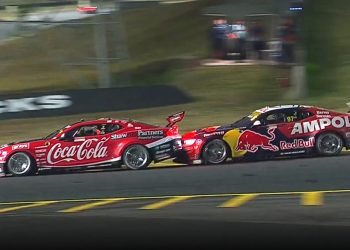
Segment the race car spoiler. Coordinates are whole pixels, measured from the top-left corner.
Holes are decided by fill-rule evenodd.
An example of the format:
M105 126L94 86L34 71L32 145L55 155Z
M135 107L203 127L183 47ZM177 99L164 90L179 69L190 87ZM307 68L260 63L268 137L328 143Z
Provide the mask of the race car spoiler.
M183 112L179 112L169 116L168 117L167 119L168 123L166 127L171 127L178 122L182 121L185 115L185 111L181 111Z

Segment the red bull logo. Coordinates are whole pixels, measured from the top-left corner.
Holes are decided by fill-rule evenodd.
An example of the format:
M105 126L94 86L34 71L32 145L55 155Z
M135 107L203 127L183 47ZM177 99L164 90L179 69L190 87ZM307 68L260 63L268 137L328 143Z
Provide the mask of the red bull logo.
M243 151L245 150L249 152L255 153L259 148L259 147L263 149L263 150L278 151L279 149L278 147L270 143L275 139L275 135L274 132L275 128L271 128L266 132L270 135L269 136L263 135L253 131L249 130L244 131L240 136L238 139L237 145L235 150L238 151Z

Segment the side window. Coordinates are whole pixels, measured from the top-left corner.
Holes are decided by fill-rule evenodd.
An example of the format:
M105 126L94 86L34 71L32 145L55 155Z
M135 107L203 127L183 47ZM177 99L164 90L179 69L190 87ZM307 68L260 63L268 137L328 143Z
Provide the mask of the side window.
M298 113L297 109L288 109L290 110L286 110L285 113L286 118L286 122L295 122L299 119L298 114Z
M88 125L79 127L74 129L67 132L65 136L70 138L79 137L91 136L102 135L114 132L118 130L122 129L122 126L118 124L91 124L93 125Z
M92 125L88 125L79 127L67 132L65 136L68 137L72 138L77 137L93 136L101 134L101 125L99 124L94 125L94 124Z
M287 120L285 114L282 112L276 112L268 114L265 118L264 124L266 125L275 124L283 123L287 122Z
M120 124L108 124L106 125L105 126L105 134L111 133L119 130L123 128Z
M101 132L98 125L86 125L88 126L83 126L77 129L75 133L74 132L73 137L77 137L92 136L99 135Z
M309 111L303 110L299 111L299 113L298 120L302 120L312 116L315 115Z

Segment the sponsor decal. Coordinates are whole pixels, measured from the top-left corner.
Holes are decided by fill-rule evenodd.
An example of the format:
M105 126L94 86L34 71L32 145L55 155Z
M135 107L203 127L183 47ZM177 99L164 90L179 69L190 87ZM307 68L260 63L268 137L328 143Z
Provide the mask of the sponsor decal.
M52 146L47 155L47 162L50 164L56 164L60 162L65 162L78 161L102 158L106 157L108 152L107 148L104 144L108 139L103 140L98 142L98 139L88 139L80 145L69 146L61 148L61 143L58 143Z
M169 158L169 154L166 153L162 154L156 155L156 159L159 161L160 160L168 159Z
M14 145L12 146L12 150L18 150L25 149L29 149L29 143L24 143L26 144L20 144Z
M321 130L323 130L329 126L331 126L335 128L341 128L346 127L350 128L350 118L346 116L347 117L342 117L336 116L338 117L328 118L322 118L320 119L307 122L299 123L295 123L295 124L291 133L292 135L297 134L303 134Z
M331 118L331 115L316 115L317 118Z
M292 142L281 141L280 144L280 150L287 150L294 149L309 148L314 147L315 142L315 138L314 137L310 138L308 139L310 140L296 139Z
M328 111L317 111L317 113L316 111L317 115L328 115L331 113Z
M297 154L301 154L305 153L305 150L300 150L302 151L295 151L285 152L281 152L280 155L288 155Z
M44 95L46 96L35 97L16 99L9 99L0 101L0 113L10 113L26 111L31 111L47 109L59 109L68 107L72 105L71 97L66 95Z
M172 146L168 143L160 145L156 147L155 146L155 150L159 150L166 149L170 148Z
M222 131L220 131L218 132L209 133L202 135L205 137L213 136L218 135L222 135L226 132Z
M44 149L38 149L40 150L35 150L35 153L44 153L48 150Z
M269 128L267 132L269 136L257 133L257 132L249 130L245 130L239 137L237 142L236 151L246 151L254 153L255 152L260 148L264 149L262 150L277 151L279 150L279 148L271 143L274 139L275 141L275 136L274 132L275 128Z
M139 130L138 133L138 138L141 139L160 139L164 137L164 131L162 130L155 130L143 131Z
M157 156L159 154L163 154L171 151L171 148L166 149L157 151L156 152Z
M123 134L115 134L111 135L111 139L114 140L122 139L127 137L127 134L125 133Z

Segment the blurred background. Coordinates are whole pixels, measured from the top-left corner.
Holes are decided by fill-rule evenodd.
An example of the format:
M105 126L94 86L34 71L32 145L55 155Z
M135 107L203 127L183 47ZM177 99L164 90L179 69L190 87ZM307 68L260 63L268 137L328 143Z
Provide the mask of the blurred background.
M0 0L0 113L1 144L31 137L40 137L65 124L84 118L114 117L119 118L129 117L151 123L165 124L165 117L178 111L186 110L187 116L180 126L182 132L205 126L229 123L254 110L268 105L289 104L309 104L347 112L345 103L349 102L350 58L350 31L347 26L350 20L350 3L345 0L306 0L302 1L280 0L152 0L146 1L120 0ZM59 116L20 118L21 111L38 109L32 96L43 94L85 90L135 87L140 89L158 87L164 85L174 87L191 98L190 102L146 108L142 107L102 112L82 111L78 114L67 113ZM128 94L118 95L118 90L115 95L107 97L111 103L115 99L128 103ZM27 98L14 110L9 108L9 104L14 105L12 99ZM14 119L3 119L2 115L16 111L20 115ZM147 100L148 96L140 91L139 99ZM102 105L90 98L91 105Z

